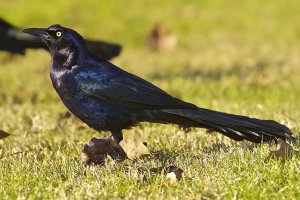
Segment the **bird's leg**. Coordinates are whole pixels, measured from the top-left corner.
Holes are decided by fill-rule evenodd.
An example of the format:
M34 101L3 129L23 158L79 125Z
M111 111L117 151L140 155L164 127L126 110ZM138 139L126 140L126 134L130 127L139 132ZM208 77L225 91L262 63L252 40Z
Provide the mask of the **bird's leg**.
M117 142L119 145L120 141L124 140L123 139L123 136L122 131L111 131L113 137L115 142Z

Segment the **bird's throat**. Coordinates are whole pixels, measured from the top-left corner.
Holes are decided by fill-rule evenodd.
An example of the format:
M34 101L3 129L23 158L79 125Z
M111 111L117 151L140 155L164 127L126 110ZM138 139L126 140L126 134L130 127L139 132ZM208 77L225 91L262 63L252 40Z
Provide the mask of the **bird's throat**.
M76 51L69 47L65 47L65 48L60 49L56 51L53 55L52 61L53 60L54 62L54 66L60 66L65 69L71 69L76 63Z

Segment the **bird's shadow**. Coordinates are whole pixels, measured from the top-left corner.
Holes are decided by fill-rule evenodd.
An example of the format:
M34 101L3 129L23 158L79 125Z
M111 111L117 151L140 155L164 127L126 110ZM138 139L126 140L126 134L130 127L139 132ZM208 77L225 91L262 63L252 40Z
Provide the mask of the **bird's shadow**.
M259 145L260 144L246 143L241 144L243 145L236 146L228 145L224 143L216 142L212 144L212 145L204 147L201 149L198 150L207 155L213 154L217 152L229 152L233 149L237 149L234 147L237 147L249 150L251 152L254 150L255 146ZM168 150L159 150L152 153L151 159L156 159L161 162L163 163L165 162L169 162L175 160L177 157L186 156L187 152L185 151L176 152ZM198 154L193 151L192 151L193 155L193 157L197 157L200 159L202 157L200 153L198 157L197 155Z
M172 152L168 150L156 150L158 151L153 151L152 154L152 158L156 159L160 161L164 161L173 159L174 158L179 155L179 154Z
M250 150L248 151L253 152L254 148L260 144L248 143L244 143L237 145L228 145L224 143L215 142L210 146L205 147L201 150L205 153L209 154L217 152L229 152L233 149L240 148L247 150Z

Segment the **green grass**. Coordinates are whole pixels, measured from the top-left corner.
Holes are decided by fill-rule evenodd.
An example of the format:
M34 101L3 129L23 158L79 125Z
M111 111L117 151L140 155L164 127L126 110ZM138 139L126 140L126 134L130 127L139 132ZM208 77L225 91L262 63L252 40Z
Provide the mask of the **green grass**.
M299 135L300 101L300 25L300 2L296 0L286 1L245 1L241 0L221 1L194 0L190 1L169 0L163 1L154 0L148 1L91 1L87 3L80 1L16 1L0 1L0 14L16 25L27 27L46 26L56 23L71 27L88 37L117 42L125 45L122 54L112 62L131 72L143 77L161 87L173 95L201 106L212 109L266 119L273 119L288 125L295 135ZM0 199L61 199L65 198L78 199L106 198L145 199L300 199L300 167L299 156L286 161L274 160L264 161L270 149L275 149L274 145L265 144L253 145L247 142L234 142L217 133L207 134L201 129L195 129L186 134L175 126L144 123L135 128L125 131L125 138L135 133L148 143L150 150L162 151L163 156L147 158L136 161L130 168L122 166L85 167L80 161L82 147L91 137L104 137L109 133L97 133L73 117L59 121L59 115L67 111L52 87L49 77L50 56L42 51L27 51L26 57L18 56L12 58L6 53L0 53L0 128L13 134L0 142ZM153 53L144 46L145 36L157 20L177 36L178 46L169 52ZM184 169L185 177L176 184L170 184L165 176L137 171L141 167L146 169L174 164Z

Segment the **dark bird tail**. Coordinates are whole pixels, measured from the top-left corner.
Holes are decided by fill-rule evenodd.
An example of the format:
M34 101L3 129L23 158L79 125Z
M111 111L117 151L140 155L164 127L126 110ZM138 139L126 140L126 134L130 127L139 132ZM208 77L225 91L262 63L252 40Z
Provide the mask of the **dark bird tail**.
M238 141L246 140L258 143L264 141L264 142L272 140L277 138L288 139L294 139L291 132L289 128L281 124L271 120L264 120L231 114L224 113L201 108L197 109L172 109L164 110L162 111L168 115L168 119L172 121L171 123L175 123L183 126L192 127L200 127L210 129L221 133L228 137Z

